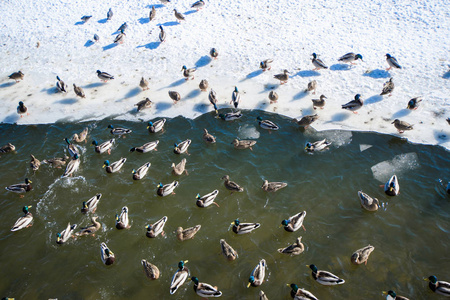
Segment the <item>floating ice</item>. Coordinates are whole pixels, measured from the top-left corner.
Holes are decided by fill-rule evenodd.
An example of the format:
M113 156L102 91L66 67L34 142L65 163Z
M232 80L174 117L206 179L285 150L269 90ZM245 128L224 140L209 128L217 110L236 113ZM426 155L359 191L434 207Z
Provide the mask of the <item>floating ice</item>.
M362 152L372 147L372 145L362 144L360 144L360 151Z
M381 182L385 182L394 174L398 175L398 176L407 171L416 169L420 166L419 163L417 154L413 152L409 153L401 154L396 156L391 160L381 162L371 167L372 172L375 179L379 180Z
M351 143L352 137L352 132L348 131L338 130L335 130L331 131L325 131L315 132L310 136L307 137L313 142L318 140L327 139L327 141L331 142L335 147L339 147L343 145Z
M247 124L246 124L239 128L239 130L238 137L241 139L257 139L260 137L260 133L255 126Z

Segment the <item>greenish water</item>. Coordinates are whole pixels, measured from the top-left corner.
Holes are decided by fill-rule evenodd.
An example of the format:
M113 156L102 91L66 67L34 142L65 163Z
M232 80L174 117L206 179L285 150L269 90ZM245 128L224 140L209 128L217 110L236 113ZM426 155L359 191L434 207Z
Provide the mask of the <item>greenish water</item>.
M311 128L302 131L288 118L256 111L244 111L244 117L239 121L225 122L207 114L193 120L183 118L167 119L165 133L149 134L145 124L111 120L83 123L63 123L33 126L0 125L0 144L13 143L17 149L16 153L2 154L0 160L0 181L3 186L21 182L27 177L33 181L33 190L22 197L1 189L2 219L0 245L1 260L0 295L24 299L169 299L200 299L193 291L192 282L187 282L173 295L168 294L170 282L179 260L186 260L192 276L219 287L225 299L257 299L261 288L270 299L290 299L287 283L296 283L322 299L381 299L383 290L393 290L412 299L435 298L423 278L433 274L440 280L450 281L450 199L439 180L449 180L450 159L448 151L436 146L413 145L394 137L370 133L336 131L316 132ZM86 127L90 129L89 142L82 145L81 166L74 178L60 179L64 170L44 165L34 174L29 167L29 155L33 153L39 160L63 155L67 148L63 140ZM64 229L69 222L78 224L78 228L89 225L89 217L80 212L81 203L98 193L104 194L95 213L104 227L94 236L84 236L61 245L55 243L56 233ZM89 144L92 139L103 141L111 138L107 124L133 129L133 133L117 140L111 154L97 154ZM307 264L315 264L320 269L331 271L347 281L344 285L330 287L322 286L313 280ZM385 183L375 179L371 167L383 161L391 161L376 170L377 179L390 177L395 169L401 188L399 197L387 197L379 185ZM307 211L304 229L290 234L278 226L282 220L303 210ZM33 205L34 225L18 232L9 232L24 205ZM262 257L267 261L266 281L258 288L246 288L250 273ZM357 193L360 189L384 203L377 212L365 212L360 206ZM163 217L167 215L166 236L150 239L145 236L145 226ZM262 226L250 234L237 236L230 229L230 223L237 218L244 222L259 222ZM351 266L350 257L354 251L369 244L375 246L367 265ZM304 144L327 136L333 143L329 150L311 155L304 152ZM196 193L203 195L215 189L220 190L216 201L221 207L198 208L195 204ZM300 234L306 251L298 256L288 256L278 253L277 249L293 243ZM189 227L199 224L203 226L193 240L178 241L174 232L178 226ZM125 204L129 207L131 226L130 230L116 230L114 218ZM144 258L158 266L161 272L160 280L150 281L144 274L139 261ZM174 180L181 182L175 194L163 198L155 195L158 182L168 183ZM239 259L229 263L219 252L222 237L239 252ZM113 266L104 266L100 258L100 242L105 242L117 256ZM268 195L260 187L264 179L287 182L289 187ZM120 172L108 175L102 167L104 159L115 161L126 156L127 161ZM253 150L235 150L230 143L235 138L258 138ZM155 140L159 140L158 151L144 154L128 152L131 147ZM258 127L256 120L257 115L269 118L281 127L279 131L270 133ZM246 190L242 193L229 194L220 178L227 174ZM183 157L187 158L188 175L176 177L171 174L171 162L178 163ZM133 181L131 171L148 161L153 164L144 180ZM188 155L173 154L173 144L188 138L192 140ZM202 140L203 127L218 138L216 145L207 145Z

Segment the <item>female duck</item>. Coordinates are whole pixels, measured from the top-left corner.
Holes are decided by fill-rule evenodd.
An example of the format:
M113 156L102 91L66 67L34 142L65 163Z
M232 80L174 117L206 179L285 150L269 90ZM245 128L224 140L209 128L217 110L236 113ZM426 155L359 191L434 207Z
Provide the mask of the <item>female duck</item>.
M393 175L385 185L384 188L385 193L390 196L395 196L399 194L399 190L400 188L398 182L397 176L395 175Z
M79 134L75 133L72 138L72 141L74 141L78 143L80 143L84 141L86 144L86 138L88 133L88 129L86 126Z
M235 149L250 149L252 152L252 148L257 142L258 141L248 140L242 140L234 139L232 143L233 144Z
M257 119L259 122L260 127L267 130L278 130L279 128L280 127L273 122L269 120L263 120L262 117L258 116Z
M305 227L303 226L303 222L306 216L306 211L303 211L291 217L290 218L281 222L281 226L284 226L284 229L289 232L293 232L297 230L301 227L306 231Z
M73 158L69 162L66 167L66 169L63 175L62 174L63 179L64 177L68 177L73 175L73 173L77 171L80 165L80 160L78 154L75 154Z
M166 118L165 120L164 118L154 122L149 121L148 124L147 129L148 129L150 133L156 133L163 130L164 124L165 126Z
M186 164L186 160L184 157L176 166L175 163L172 163L171 167L173 168L172 173L173 175L178 176L182 175L183 173L187 173L185 174L188 175L188 173L186 169L185 168Z
M302 237L301 236L297 238L295 243L285 248L281 248L277 250L279 253L293 255L297 255L301 254L304 250L304 246L301 242Z
M147 173L152 163L148 162L146 163L136 170L133 169L132 174L133 172L133 179L135 180L139 180L143 178Z
M155 141L149 142L139 147L134 147L130 149L130 152L132 152L136 151L140 153L146 153L152 151L152 150L157 151L157 149L156 148L159 143L159 140L157 140Z
M205 298L212 297L218 297L222 296L222 292L218 290L218 288L209 284L199 282L198 278L196 277L192 277L191 279L194 283L194 290L197 294L198 295Z
M229 179L229 175L226 175L221 178L223 181L224 179L224 184L227 189L233 192L243 192L244 190L243 188L233 181L230 181Z
M258 223L239 223L241 222L237 219L232 223L233 227L232 229L234 233L239 234L244 234L249 233L254 230L260 227L260 224Z
M345 280L342 279L328 271L318 270L316 266L313 264L311 265L307 265L312 271L312 277L319 283L323 285L336 285L345 283Z
M266 265L266 261L263 259L261 259L258 264L254 269L251 274L249 278L249 282L247 286L248 289L250 286L257 287L255 286L260 286L263 282L264 281Z
M194 238L195 234L201 229L201 225L196 225L196 226L185 229L181 228L183 227L178 227L176 232L177 234L177 239L181 241L185 241L185 240Z
M212 143L210 144L216 143L216 139L212 134L208 133L207 129L204 128L203 130L204 132L202 136L202 139L207 143Z
M285 69L283 72L284 73L274 75L274 79L275 78L279 80L281 85L282 85L288 81L289 77L289 71Z
M189 261L185 260L187 261L180 261L178 264L178 269L173 276L172 279L170 287L170 294L174 294L178 289L178 288L184 284L189 275L189 269L184 265Z
M121 159L117 161L110 164L109 160L104 161L103 169L104 167L106 171L108 173L114 173L120 170L126 161L126 158L121 158Z
M263 184L261 187L264 191L269 192L275 192L287 186L287 183L281 182L268 182L268 180L264 180Z
M86 227L80 228L80 231L75 234L75 236L80 236L92 234L94 236L96 231L98 231L101 227L101 223L97 221L98 217L96 216L92 216L91 219L92 224Z
M68 241L69 238L71 237L74 230L77 226L76 224L72 225L70 225L70 222L69 222L66 228L67 229L65 229L56 235L57 237L56 243L58 244L62 244Z
M190 147L191 141L192 140L188 139L178 144L176 142L174 145L174 150L173 150L175 154L181 154L186 152L189 156L189 153L187 152L189 145Z
M106 265L112 265L115 261L115 254L109 249L107 245L103 242L102 244L101 242L101 256L102 262Z
M163 229L168 218L165 216L153 224L147 225L146 228L147 229L146 236L150 238L154 238L158 236L160 233L163 237L165 234L163 230Z
M111 134L120 136L131 133L132 131L132 130L124 128L116 127L118 128L113 127L111 124L107 127L111 129Z
M369 245L367 246L357 250L352 254L351 259L351 263L357 265L364 263L367 265L367 261L370 255L376 247Z
M24 193L28 192L32 190L32 186L31 185L32 181L27 178L25 178L25 183L14 184L7 187L5 189L12 192L19 193ZM25 196L21 195L21 198Z
M95 213L98 204L100 199L101 199L102 195L103 194L99 193L98 194L94 196L87 201L83 201L82 207L81 210L82 213L86 213L90 212L91 213Z
M167 196L171 194L175 194L174 189L179 185L178 181L173 181L172 183L163 185L161 182L157 187L157 195L162 196L162 197Z
M377 198L373 198L361 191L359 191L358 194L360 201L361 207L369 211L377 211L379 207L380 206L379 201Z
M149 279L154 280L158 279L160 275L160 272L158 268L154 265L148 262L147 260L143 259L142 258L141 263L144 269L144 271L146 275Z
M196 205L199 207L207 207L211 205L211 204L215 204L218 208L220 206L215 202L214 201L217 196L219 192L218 190L214 190L214 191L210 193L203 196L200 196L200 194L197 194L196 199Z
M109 154L111 154L111 149L115 140L116 139L112 139L108 141L106 141L104 142L99 145L97 141L95 140L93 140L92 145L96 146L95 147L95 152L102 154L102 153L106 152Z
M220 240L220 241L222 252L227 259L227 260L232 261L233 261L238 257L238 253L223 239Z
M11 229L12 232L20 230L24 228L32 226L33 218L33 216L30 211L29 213L29 208L33 206L30 205L28 206L24 206L22 210L24 214L25 215L21 217L16 221L14 225Z
M126 207L125 205L122 209L120 216L116 214L115 219L115 225L117 229L128 229L132 226L129 223L129 213L127 205Z

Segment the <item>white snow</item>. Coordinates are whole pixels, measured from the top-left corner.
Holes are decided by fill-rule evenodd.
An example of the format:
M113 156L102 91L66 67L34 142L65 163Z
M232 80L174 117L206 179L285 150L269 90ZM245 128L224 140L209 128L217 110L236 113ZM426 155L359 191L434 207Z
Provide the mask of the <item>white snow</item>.
M128 120L150 119L160 116L173 117L179 115L192 118L213 110L206 92L200 92L198 85L201 79L207 79L218 95L220 108L229 107L233 89L236 85L242 93L239 109L257 108L293 117L316 113L321 117L312 126L318 130L333 129L371 131L399 135L391 122L396 118L414 124L414 130L400 134L412 142L442 145L450 149L450 125L444 120L450 116L449 50L450 46L450 7L446 0L414 1L331 0L277 1L236 1L232 0L206 1L206 6L198 12L189 7L194 1L175 1L165 6L158 1L121 1L41 0L33 2L22 0L2 2L0 57L0 122L27 124L100 119L110 116ZM341 109L341 105L353 99L356 93L363 95L364 106L355 114ZM352 67L338 63L337 58L348 52L361 53L364 61ZM328 70L312 71L311 55L314 51L329 66ZM396 86L391 97L379 96L384 83L392 76ZM125 21L128 25L124 44L112 44L119 27ZM148 96L154 103L153 108L137 113L134 104ZM387 71L386 52L396 57L403 69ZM65 95L55 92L56 74L69 85L69 93ZM272 76L287 68L292 74L287 84L281 85ZM183 65L197 68L194 80L185 81L180 70ZM311 100L323 94L328 98L324 109L313 110ZM418 96L424 97L417 111L406 110L408 100ZM113 81L101 84L95 70L105 71L115 76ZM19 101L24 101L31 114L20 118L15 111ZM304 90L311 79L318 82L317 95L306 94ZM17 83L8 79L7 75L20 70L25 74L24 81ZM274 59L271 71L261 72L259 62L268 58ZM73 82L82 87L87 95L85 99L77 98L73 91ZM182 100L174 105L167 94L170 89L181 93ZM278 104L270 105L267 96L272 88L279 94ZM138 83L142 76L150 79L150 89L143 92ZM185 15L186 21L178 24L173 13L174 7ZM159 43L159 24L164 26L167 36L165 43ZM219 51L218 60L211 60L208 53L213 46ZM156 19L150 22L148 17L152 4L156 9ZM105 21L109 7L115 12L111 21ZM87 23L80 22L83 15L93 15ZM99 34L100 42L92 44L94 34Z

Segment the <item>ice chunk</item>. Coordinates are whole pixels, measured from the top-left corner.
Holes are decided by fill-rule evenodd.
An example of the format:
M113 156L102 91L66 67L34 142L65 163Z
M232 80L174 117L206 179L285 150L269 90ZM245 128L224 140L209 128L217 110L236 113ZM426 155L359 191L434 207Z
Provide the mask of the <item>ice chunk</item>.
M257 139L260 137L260 133L255 126L249 125L250 124L246 124L239 128L239 130L238 137L241 139Z
M362 152L372 147L372 145L362 144L360 144L360 151Z
M409 153L401 154L396 156L391 160L381 162L371 167L374 178L383 183L387 181L394 173L398 176L407 171L413 170L419 167L419 163L417 154L413 152Z
M307 133L304 135L307 135L309 139L313 142L318 140L327 139L327 141L331 142L334 147L339 147L343 145L351 143L352 137L352 133L351 131L339 130L327 130L325 131L315 132L311 135L309 137Z

